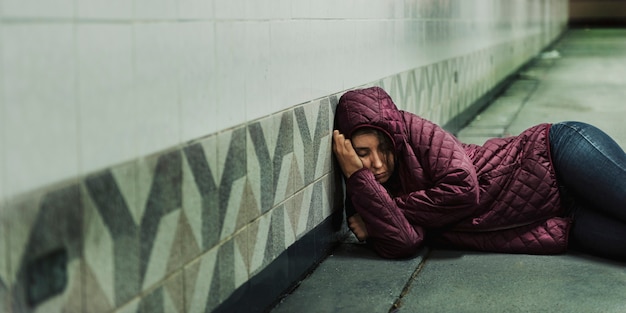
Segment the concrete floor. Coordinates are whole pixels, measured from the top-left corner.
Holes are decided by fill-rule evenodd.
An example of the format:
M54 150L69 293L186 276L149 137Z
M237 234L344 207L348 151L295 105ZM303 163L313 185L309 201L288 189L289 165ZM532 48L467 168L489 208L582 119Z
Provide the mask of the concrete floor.
M574 253L555 256L535 256L424 249L417 257L403 260L382 260L365 246L357 243L351 237L344 243L271 312L285 312L626 312L626 264ZM609 133L622 147L626 148L626 29L571 30L552 48L560 55L555 58L555 53L544 54L520 74L510 87L457 136L464 142L481 144L488 138L518 133L530 126L543 122L577 120L594 124Z

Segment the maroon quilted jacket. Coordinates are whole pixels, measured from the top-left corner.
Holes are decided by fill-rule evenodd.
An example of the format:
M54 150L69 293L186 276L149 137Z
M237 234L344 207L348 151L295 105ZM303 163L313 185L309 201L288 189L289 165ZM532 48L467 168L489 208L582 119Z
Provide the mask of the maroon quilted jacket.
M387 93L377 87L346 92L340 99L335 116L337 129L348 138L355 129L365 126L381 129L392 139L396 158L395 179L384 186L377 182L370 170L362 169L356 172L346 181L347 199L364 220L374 249L382 256L391 258L411 255L428 239L435 243L467 249L515 253L546 254L565 252L570 219L558 216L563 215L554 171L549 154L548 133L550 126L546 124L537 125L514 137L491 139L482 146L464 144L435 124L408 112L398 110Z

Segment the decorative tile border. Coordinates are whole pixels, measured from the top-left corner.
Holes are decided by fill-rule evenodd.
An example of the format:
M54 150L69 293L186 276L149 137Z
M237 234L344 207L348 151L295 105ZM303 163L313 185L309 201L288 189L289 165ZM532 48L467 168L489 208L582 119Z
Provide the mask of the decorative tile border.
M7 256L9 267L5 277L1 278L11 295L9 312L29 312L32 304L39 304L40 311L81 311L84 297L81 281L83 280L81 268L82 248L82 216L80 192L77 184L70 182L51 192L34 194L29 198L9 204L0 216L7 241L6 249L10 252ZM53 255L63 255L63 273L51 273L47 270L45 274L53 274L54 279L61 288L58 292L52 291L32 276L34 272L41 274L43 259L48 259ZM41 301L49 295L54 295L51 301Z
M174 313L185 313L185 303L183 291L184 291L183 284L183 275L180 271L169 277L162 283L142 297L139 303L139 307L138 312L143 313L169 312Z
M276 297L307 271L347 229L342 222L342 191L340 178L333 169L331 149L334 111L339 95L331 95L185 144L167 151L112 167L12 202L0 211L0 254L7 256L0 261L0 308L7 312L66 311L105 312L151 312L155 311L188 312L237 309L238 299L252 295L256 298L245 308L260 311L270 304L266 296ZM404 72L372 83L386 89L400 108L417 113L440 124L447 123L472 106L476 101L538 52L542 38L538 35ZM50 252L60 250L65 253L67 262L65 286L61 292L31 306L27 295L34 290L28 281L27 267Z

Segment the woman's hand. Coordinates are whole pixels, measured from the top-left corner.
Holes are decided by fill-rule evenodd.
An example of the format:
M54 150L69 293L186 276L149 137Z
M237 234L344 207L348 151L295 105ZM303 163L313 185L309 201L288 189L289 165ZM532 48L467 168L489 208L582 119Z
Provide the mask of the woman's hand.
M358 213L357 213L348 218L348 225L351 230L355 235L359 241L365 241L368 237L368 233L364 222Z
M344 175L348 178L355 172L364 167L361 160L356 153L352 145L350 140L345 138L338 130L334 130L333 135L333 151L336 157Z

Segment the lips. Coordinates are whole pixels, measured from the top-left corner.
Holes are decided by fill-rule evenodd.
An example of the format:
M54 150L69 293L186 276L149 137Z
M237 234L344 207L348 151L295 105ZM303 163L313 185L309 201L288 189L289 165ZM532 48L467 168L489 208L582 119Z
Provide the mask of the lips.
M381 179L386 177L387 173L385 172L377 174L374 175L376 180L381 180Z

